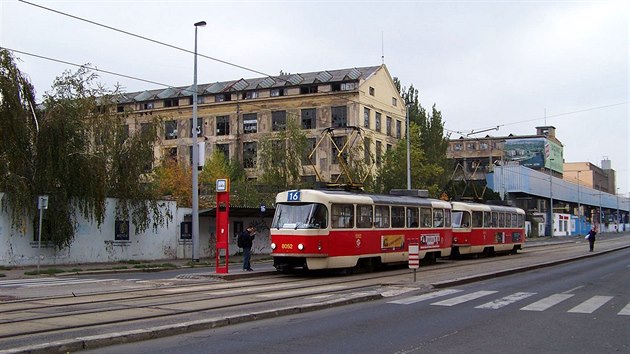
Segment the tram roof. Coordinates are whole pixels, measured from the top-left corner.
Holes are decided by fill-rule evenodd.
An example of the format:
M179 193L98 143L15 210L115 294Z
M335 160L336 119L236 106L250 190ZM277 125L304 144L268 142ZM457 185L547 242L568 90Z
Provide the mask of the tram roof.
M363 203L386 204L409 206L409 205L422 206L429 206L446 208L450 208L450 203L442 200L429 198L410 196L375 194L342 190L326 189L305 189L299 191L307 196L313 196L329 200L327 201L338 203ZM276 202L283 202L287 201L286 196L289 191L278 194Z

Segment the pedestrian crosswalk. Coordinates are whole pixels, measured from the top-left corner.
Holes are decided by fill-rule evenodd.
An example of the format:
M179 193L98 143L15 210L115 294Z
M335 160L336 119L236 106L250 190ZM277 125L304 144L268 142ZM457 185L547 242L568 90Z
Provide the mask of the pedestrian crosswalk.
M432 306L442 306L451 307L471 303L475 309L496 310L510 305L521 306L517 308L522 311L529 311L540 312L545 311L557 306L570 299L575 300L579 298L574 294L562 293L552 294L539 298L541 296L534 292L519 292L503 295L499 291L493 290L483 290L471 292L466 292L460 289L444 289L416 296L409 296L386 302L389 304L404 305L408 305L420 302L428 302ZM614 298L613 296L598 295L594 296L587 296L571 303L565 311L569 313L590 314L601 309L611 302ZM626 316L630 316L630 302L620 309L618 308L614 309L617 315ZM479 301L483 301L484 299L491 300L478 305ZM525 301L533 301L528 303Z
M53 277L48 278L19 279L5 280L0 280L0 288L23 288L46 287L69 285L75 285L99 283L117 281L117 279L101 279L79 278L65 277L61 278ZM139 279L130 279L128 280L135 281Z

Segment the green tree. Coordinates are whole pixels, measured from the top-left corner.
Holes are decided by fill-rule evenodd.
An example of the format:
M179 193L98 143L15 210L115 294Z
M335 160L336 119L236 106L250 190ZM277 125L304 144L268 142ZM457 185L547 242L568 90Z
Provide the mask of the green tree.
M394 83L408 107L411 127L410 131L412 150L411 154L412 170L412 188L421 188L428 189L432 197L440 197L444 187L450 179L451 163L446 156L448 141L444 134L444 127L441 113L434 103L430 115L420 103L419 92L411 84L409 88L402 87L399 79L394 77ZM386 163L379 173L379 178L382 188L406 188L406 141L405 137L386 157ZM388 171L385 167L395 170L403 175L387 176ZM398 166L385 166L388 164L398 164ZM422 180L416 180L413 176L415 175ZM417 148L421 154L413 151ZM415 172L419 168L423 170ZM387 193L387 189L382 190ZM392 185L394 181L398 182Z
M258 144L259 150L259 158L258 163L262 173L259 181L268 186L279 190L298 187L301 183L302 161L310 151L306 134L301 130L299 125L296 120L289 117L287 119L285 129L263 135L259 140Z
M55 80L51 91L45 95L41 110L36 110L34 91L24 74L20 72L11 53L0 49L0 94L2 98L0 128L0 189L6 192L7 205L12 211L12 228L24 228L26 222L34 222L37 209L37 195L49 195L49 208L46 212L46 228L42 230L42 237L61 249L71 244L76 231L78 214L100 225L104 221L107 197L118 198L116 209L117 218L130 219L140 233L151 225L155 228L169 220L170 215L164 211L144 178L153 158L153 147L157 136L156 127L160 126L158 116L143 124L140 133L129 136L125 123L131 122L140 128L141 124L125 114L115 114L117 91L107 90L94 81L98 78L84 67L74 73L66 72Z

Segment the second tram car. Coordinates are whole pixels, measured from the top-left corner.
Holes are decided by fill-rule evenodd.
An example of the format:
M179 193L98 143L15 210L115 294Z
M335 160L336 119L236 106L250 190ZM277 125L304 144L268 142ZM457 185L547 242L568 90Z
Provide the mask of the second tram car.
M275 268L280 271L289 271L295 269L334 269L351 268L359 266L370 269L381 264L404 262L408 261L408 243L418 243L420 250L420 259L432 261L439 257L450 256L452 243L451 213L451 204L445 201L421 197L418 191L404 191L398 193L406 195L384 195L361 193L339 190L315 190L306 189L281 192L276 196L276 210L270 230L272 254Z
M452 246L454 255L477 254L491 254L497 252L510 252L515 253L523 248L525 240L524 228L525 216L524 210L515 207L459 202L452 202L453 238Z

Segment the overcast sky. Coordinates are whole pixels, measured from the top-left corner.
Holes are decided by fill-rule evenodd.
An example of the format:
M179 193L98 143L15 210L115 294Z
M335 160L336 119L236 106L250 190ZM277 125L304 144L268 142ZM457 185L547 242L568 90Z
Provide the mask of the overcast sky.
M550 125L557 127L557 138L563 143L565 162L589 161L600 167L602 158L607 157L616 171L618 191L628 196L630 182L629 169L629 28L630 6L627 1L243 1L141 1L137 0L57 1L31 0L32 3L193 51L195 22L204 20L209 24L198 31L199 53L272 75L282 71L296 73L378 65L384 60L392 76L398 77L405 87L413 84L419 91L422 105L429 109L435 102L452 137L497 126L501 128L472 136L523 134L535 134L535 126ZM193 55L78 20L16 0L0 0L0 46L78 64L90 63L101 69L173 86L189 86L193 78ZM23 60L18 66L29 76L40 98L50 88L55 77L75 67L16 53ZM199 83L258 77L262 75L200 57L198 71ZM157 85L102 73L100 81L112 88L118 82L128 91L162 88Z

